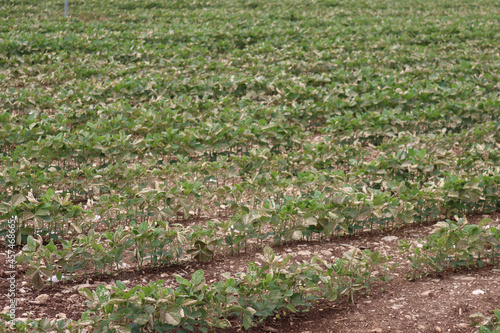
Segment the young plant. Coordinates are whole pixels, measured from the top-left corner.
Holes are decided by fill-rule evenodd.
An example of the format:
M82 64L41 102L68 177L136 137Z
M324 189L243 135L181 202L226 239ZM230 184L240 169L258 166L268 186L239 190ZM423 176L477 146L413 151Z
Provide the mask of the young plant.
M478 225L473 224L469 224L465 218L456 218L456 222L449 220L436 223L434 231L423 240L418 240L416 245L411 244L405 240L401 240L399 244L399 249L402 253L407 255L412 270L411 279L421 277L422 273L428 274L431 271L440 272L446 269L455 269L477 267L484 267L485 261L489 260L490 264L494 264L496 258L499 254L499 236L496 228L488 225L493 221L490 219L484 219L480 221Z

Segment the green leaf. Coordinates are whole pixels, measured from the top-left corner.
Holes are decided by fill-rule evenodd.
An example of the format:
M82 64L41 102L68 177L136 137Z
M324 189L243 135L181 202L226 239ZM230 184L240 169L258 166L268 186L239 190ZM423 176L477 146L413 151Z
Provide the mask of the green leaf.
M493 222L494 221L490 218L485 218L481 220L478 225L479 225L480 228L482 228L487 225Z
M36 288L34 289L41 290L44 286L44 282L40 275L39 271L37 271L33 276L31 281L33 286Z
M272 262L274 260L275 256L275 254L273 250L270 246L266 245L263 250L264 254L264 257L269 261L267 262Z
M176 306L172 306L167 309L167 310L164 316L165 322L171 325L176 326L180 323L183 316L181 310L181 308Z
M130 333L140 333L141 331L140 326L136 323L131 323L128 328ZM126 332L125 330L124 333Z
M188 287L190 286L190 281L186 279L185 279L179 275L175 274L174 273L174 278L175 276L176 280L178 283Z
M52 253L54 253L57 249L57 248L54 244L52 239L49 244L46 245L47 250L48 250Z
M425 156L427 152L428 151L424 148L425 149L421 149L418 153L417 156L419 159L423 159Z
M48 201L52 198L54 194L54 190L51 188L50 188L46 191L45 195L42 196Z
M115 282L118 290L122 291L126 289L126 285L121 281L118 280Z
M45 267L41 267L39 270L42 274L48 277L50 277L52 274L52 270L49 269Z
M135 319L134 317L133 322L138 324L141 325L145 325L149 320L149 315L147 314L135 314Z
M7 214L10 210L10 204L2 203L0 203L0 213L3 214Z
M204 271L200 269L201 270L197 270L193 275L191 279L191 285L194 291L200 291L203 287L205 284Z
M25 275L28 279L29 278L38 271L37 268L33 267L31 267L26 271Z
M95 291L99 301L101 304L102 305L106 304L110 299L110 294L108 290L105 286L99 285L98 285Z
M51 327L51 323L50 319L46 318L43 318L38 322L41 329L45 331L50 329Z
M37 247L38 247L36 242L32 236L30 236L32 235L28 236L27 240L27 244L28 246L31 251L35 251Z
M36 217L37 216L41 216L39 217L46 216L50 215L50 212L48 210L44 209L40 209L35 212Z
M213 257L214 253L213 251L207 248L203 248L195 257L195 259L199 261L206 262L210 260Z
M243 316L243 325L246 331L247 330L253 326L252 320L253 320L252 316L249 315L245 313Z
M291 259L292 257L292 255L288 255L284 257L282 263L281 262L282 267L286 267Z
M12 207L16 207L20 205L22 203L26 201L26 197L24 195L20 194L17 194L13 196L12 195L11 202Z

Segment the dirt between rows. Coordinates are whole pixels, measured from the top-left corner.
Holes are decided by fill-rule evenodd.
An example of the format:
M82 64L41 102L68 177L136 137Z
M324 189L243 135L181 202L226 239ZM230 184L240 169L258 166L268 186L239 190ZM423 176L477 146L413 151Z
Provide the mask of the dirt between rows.
M273 247L277 255L292 254L294 262L301 262L317 255L328 261L333 261L353 246L378 251L392 256L391 260L400 264L393 272L394 278L386 285L385 292L378 286L374 286L370 294L364 295L356 294L355 304L320 302L306 313L278 313L247 332L289 332L293 333L340 332L405 332L476 332L476 328L471 327L470 315L479 312L486 314L500 305L500 268L491 266L472 270L451 271L410 281L405 276L409 271L407 259L400 254L397 248L398 240L403 239L413 241L426 236L433 229L432 224L407 226L387 232L375 232L311 242L295 242ZM119 280L131 287L163 279L166 285L177 287L173 273L188 278L198 269L204 269L207 284L220 280L224 272L236 273L245 270L249 261L258 261L259 249L235 255L218 253L209 263L188 262L183 264L158 267L147 267L141 270L132 268L112 274L80 276L70 281L62 281L46 287L37 293L25 279L23 267L18 268L16 278L17 318L65 318L79 319L86 307L84 298L77 291L83 287L94 288L101 284L114 286L114 281ZM9 285L7 259L7 249L3 243L0 247L0 309L6 309L9 301L7 296ZM484 217L491 217L496 225L500 223L500 212L487 215L473 215L468 217L469 223L476 223ZM245 331L234 318L232 329L218 330L225 333Z

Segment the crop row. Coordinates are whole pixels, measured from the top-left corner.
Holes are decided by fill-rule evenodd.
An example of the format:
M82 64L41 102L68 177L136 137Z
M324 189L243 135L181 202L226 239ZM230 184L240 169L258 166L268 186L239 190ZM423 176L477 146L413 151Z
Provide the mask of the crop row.
M3 143L3 160L14 162L26 161L42 165L74 169L78 166L92 163L107 164L123 161L131 162L154 156L158 160L176 161L178 155L195 157L204 156L208 159L216 153L248 152L252 147L269 147L276 151L304 149L304 142L311 133L307 131L311 119L302 120L301 111L291 115L288 109L261 107L251 110L218 110L217 105L208 105L199 116L188 111L170 110L160 103L156 107L149 105L147 109L138 109L119 105L101 106L75 111L67 110L52 117L35 111L22 118L16 113L4 112L1 116L5 124L0 130L0 137ZM386 139L404 133L421 134L447 131L456 133L497 119L500 115L498 111L500 104L491 101L491 111L467 105L460 105L450 112L443 108L435 109L431 115L426 110L407 113L398 108L370 111L345 111L317 118L326 124L315 129L335 139L337 145L359 141L379 145Z
M388 141L370 150L359 145L349 146L340 146L331 141L304 144L301 152L290 152L278 154L268 149L253 149L242 155L218 155L214 161L204 160L199 161L179 156L176 163L170 163L149 155L140 163L115 162L96 165L84 164L79 167L52 167L31 163L25 159L1 171L0 185L4 190L0 210L2 214L19 216L23 220L35 220L37 230L43 221L60 220L67 222L74 218L92 213L103 216L115 211L113 218L120 220L133 218L147 220L176 216L177 212L187 217L193 212L198 212L223 206L246 205L250 202L262 203L264 197L284 199L285 193L294 197L309 196L316 192L332 191L347 186L385 191L391 196L397 195L397 191L389 187L400 186L403 180L405 186L420 190L425 186L444 187L445 192L453 191L450 197L458 196L458 201L476 201L482 196L464 188L466 182L482 184L484 194L492 196L495 192L495 177L498 173L498 122L494 122L475 127L472 135L468 130L455 135L431 135L422 137L402 136ZM88 204L89 200L100 203L93 207L93 212L81 208L80 203ZM484 182L492 182L491 189L484 189Z
M190 281L176 275L179 286L175 289L164 287L162 280L127 290L122 282L117 281L116 286L109 290L103 286L98 286L94 292L84 288L79 291L89 300L87 303L88 309L77 324L69 320L58 321L59 328L48 320L41 324L48 328L65 330L70 326L74 331L89 326L104 332L123 332L133 330L169 332L181 329L192 331L196 329L205 333L212 327L225 328L233 326L228 319L239 319L239 325L247 329L282 309L288 313L302 311L317 301L323 299L333 302L338 302L345 298L350 302L354 302L356 294L369 292L375 282L383 286L393 277L389 274L396 266L389 263L390 257L386 257L377 252L353 250L347 251L343 257L332 263L326 262L316 257L311 262L298 265L289 263L291 256L281 257L276 255L270 247L265 247L261 259L262 263L250 262L246 273L239 273L234 277L229 273L223 274L224 279L211 285L206 285L202 270L195 272Z
M287 313L305 310L319 300L339 301L345 296L349 302L354 302L355 294L369 292L374 282L382 283L382 288L391 278L390 272L396 267L389 262L390 257L385 257L378 252L350 250L334 263L328 263L316 257L309 263L299 264L289 264L291 256L282 257L276 256L272 249L266 246L260 259L263 263L250 262L246 273L239 273L234 278L228 273L223 274L224 279L211 285L206 285L202 270L195 272L190 281L176 275L179 286L175 289L163 286L163 281L151 282L146 286L127 289L119 280L111 290L99 285L95 291L85 289L79 290L88 300L88 308L79 322L68 320L50 321L49 319L31 323L42 330L59 330L70 329L73 333L90 326L102 331L117 332L141 329L147 331L174 331L179 329L207 331L211 327L232 327L232 321L237 318L240 325L247 329L283 308ZM409 277L413 279L419 277L422 271L439 272L445 269L459 269L465 267L481 267L486 264L495 265L500 254L500 234L490 219L485 219L475 225L462 218L455 221L449 220L437 223L433 232L414 246L405 240L400 241L400 252L408 255L409 265L413 272ZM479 332L492 332L495 328L495 317L487 318L483 315L477 314L473 316L483 322ZM18 323L18 328L22 329L26 323Z
M398 193L399 197L393 197L380 190L345 185L335 190L316 191L307 196L294 197L286 194L281 200L262 198L262 203L255 208L235 204L235 216L224 221L212 220L203 225L198 224L188 227L178 224L170 224L161 220L154 222L144 222L131 226L119 226L114 230L107 230L101 234L91 229L84 233L79 226L74 226L75 239L66 240L51 232L47 235L60 243L59 248L52 242L44 246L41 236L36 240L21 229L15 236L20 243L25 235L29 243L24 247L20 260L30 266L27 274L38 289L43 287L42 276L50 277L54 274L59 276L71 274L77 271L93 269L97 272L110 272L114 265L117 270L124 257L134 257L140 268L146 262L161 264L177 262L188 254L201 261L209 261L218 247L235 253L246 247L251 239L262 247L270 238L275 243L292 240L309 239L318 236L323 238L369 230L399 226L403 224L418 223L431 219L437 219L444 213L449 214L497 209L499 178L484 176L467 180L460 179L454 182L447 180L449 186L438 190L431 185L421 189L394 182L392 190Z
M457 218L456 221L448 220L439 222L434 226L434 230L423 240L418 239L417 244L412 244L405 240L400 241L399 246L400 251L406 255L409 261L409 266L413 272L408 276L412 279L420 277L424 274L436 273L451 269L458 270L465 267L468 268L477 267L482 268L485 264L496 265L500 255L500 234L498 227L491 225L493 220L489 218L483 219L477 224L469 224L465 218Z
M344 4L334 0L236 1L71 0L71 19L61 19L62 2L54 0L40 1L29 0L0 3L0 150L0 219L16 217L15 241L24 247L20 257L34 286L40 288L55 275L59 279L86 272L105 273L124 267L123 262L133 259L139 267L180 262L190 256L203 262L220 252L238 252L251 244L264 245L300 239L323 238L434 220L475 212L490 212L500 210L499 109L498 6L489 0L422 2L356 0ZM118 286L111 293L100 287L96 293L86 293L91 302L86 319L103 328L132 321L149 329L182 325L225 326L227 317L239 317L245 327L277 310L257 308L271 292L267 279L295 290L299 296L276 293L279 306L293 305L293 297L307 301L310 294L301 292L295 272L287 280L281 275L248 267L263 292L253 301L244 276L229 281L231 292L226 285L202 286L201 272L174 291L158 283L129 292ZM449 231L438 233L419 246L405 245L416 276L436 270L466 266L477 259L474 249L482 242L485 251L492 251L494 231L448 222ZM311 266L302 266L310 284L334 273ZM459 262L449 259L453 243L472 233L458 255ZM207 303L219 312L217 317L205 316ZM236 305L231 297L236 292L249 297ZM6 235L7 222L0 221L0 235ZM167 304L157 304L162 296L169 296Z

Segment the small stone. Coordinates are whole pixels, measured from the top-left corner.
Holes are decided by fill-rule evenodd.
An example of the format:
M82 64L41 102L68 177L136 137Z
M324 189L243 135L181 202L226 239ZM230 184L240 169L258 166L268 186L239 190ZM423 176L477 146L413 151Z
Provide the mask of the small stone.
M388 242L393 241L399 240L398 239L398 237L396 236L388 236L384 237L380 240Z
M461 280L468 281L472 281L476 279L475 277L467 276L455 276L451 278Z
M58 313L57 315L56 313L56 318L64 319L68 317L67 316L65 313Z
M61 293L56 293L55 292L54 297L59 297L59 298L63 296Z
M35 298L35 301L41 303L39 304L43 304L47 302L50 298L51 297L47 294L43 294L39 295L39 296Z
M56 275L54 275L46 280L49 282L56 283L63 280L66 280L66 276L62 275L61 278L61 280L58 279Z
M331 250L321 250L320 253L326 256L331 256L332 254Z
M80 284L82 285L77 285L73 288L76 290L82 289L85 288L90 288L95 287L95 285L89 284Z
M421 293L422 298L423 297L433 297L434 295L434 294L433 290L428 290Z
M443 331L442 330L439 326L436 326L435 329L435 331L439 333Z
M298 255L306 256L310 256L311 254L311 252L307 250L300 250L302 251L298 251L297 254Z
M376 328L371 331L372 332L377 333L381 333L384 331L380 328Z
M485 293L486 292L480 289L476 289L478 290L475 290L471 293L475 295L480 295Z

